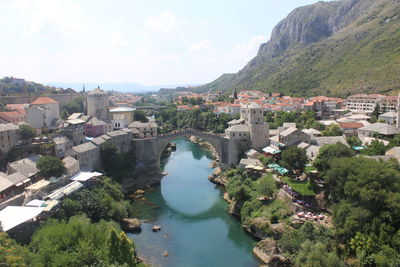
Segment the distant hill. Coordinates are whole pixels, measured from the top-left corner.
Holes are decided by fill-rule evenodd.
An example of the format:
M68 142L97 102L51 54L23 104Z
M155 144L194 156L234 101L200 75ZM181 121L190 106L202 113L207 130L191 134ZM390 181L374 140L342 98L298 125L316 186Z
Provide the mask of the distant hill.
M77 91L81 91L84 85L87 92L99 86L103 89L109 91L116 91L126 93L132 92L139 93L151 92L151 91L155 92L162 88L173 88L183 86L191 86L188 84L164 85L154 85L150 86L138 84L133 82L115 83L80 83L72 82L74 83L62 82L50 82L46 84L48 85L57 87L68 88L72 88Z
M320 94L345 97L354 93L386 93L391 94L400 90L400 0L345 0L343 1L319 2L315 4L298 8L292 12L274 28L270 40L259 48L258 54L241 70L235 74L225 74L213 82L194 88L195 91L208 91L259 90L267 92L280 92L291 95L308 96Z
M7 77L3 77L5 78L0 79L0 95L4 96L21 95L43 95L58 94L75 93L75 91L70 88L66 89L53 87L30 81L27 81L23 79L19 78Z

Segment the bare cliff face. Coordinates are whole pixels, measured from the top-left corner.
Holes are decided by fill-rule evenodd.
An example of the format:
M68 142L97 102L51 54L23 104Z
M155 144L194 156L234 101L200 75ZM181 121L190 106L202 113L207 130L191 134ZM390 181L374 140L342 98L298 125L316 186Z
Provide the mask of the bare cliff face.
M348 0L344 1L320 2L315 4L298 8L291 12L287 17L277 24L273 30L269 41L261 45L257 57L253 59L256 60L260 57L264 60L268 58L273 58L281 54L288 49L301 47L327 38L348 25L361 15L375 0Z
M216 80L194 89L198 91L223 91L260 90L266 92L279 92L292 95L305 96L321 94L344 97L353 93L389 93L398 91L400 87L400 76L395 74L400 72L398 45L400 41L400 0L342 0L340 1L321 2L295 9L273 29L270 40L260 46L258 53L242 70L234 74L225 74Z

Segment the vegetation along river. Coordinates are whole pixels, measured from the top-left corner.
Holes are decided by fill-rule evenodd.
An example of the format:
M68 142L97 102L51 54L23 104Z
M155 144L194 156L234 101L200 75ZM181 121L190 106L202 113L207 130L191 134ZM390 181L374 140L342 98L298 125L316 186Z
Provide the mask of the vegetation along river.
M145 200L136 200L134 206L136 217L142 220L142 231L138 234L131 234L130 237L135 238L138 254L149 260L153 266L167 266L182 267L195 266L214 267L227 266L231 267L238 266L258 266L259 263L252 254L252 249L255 242L242 228L240 222L226 212L227 204L222 197L223 191L207 180L212 171L209 165L212 159L210 153L198 145L185 139L176 139L177 149L169 158L164 160L164 171L168 174L162 180L160 185L149 189L144 195ZM152 232L152 225L158 225L162 227L160 232ZM162 255L167 252L168 256Z

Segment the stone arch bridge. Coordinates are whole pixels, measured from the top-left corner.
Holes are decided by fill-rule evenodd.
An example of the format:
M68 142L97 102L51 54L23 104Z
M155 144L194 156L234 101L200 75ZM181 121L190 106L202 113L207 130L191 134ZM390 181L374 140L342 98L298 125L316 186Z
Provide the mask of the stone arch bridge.
M136 169L134 175L134 180L133 185L140 184L153 184L161 180L160 161L161 153L166 147L168 143L180 137L193 136L199 137L214 147L218 155L221 169L225 169L237 163L239 153L239 145L233 141L221 135L207 133L195 130L186 129L181 131L174 132L170 134L160 135L154 138L138 139L133 139L132 144L136 159Z

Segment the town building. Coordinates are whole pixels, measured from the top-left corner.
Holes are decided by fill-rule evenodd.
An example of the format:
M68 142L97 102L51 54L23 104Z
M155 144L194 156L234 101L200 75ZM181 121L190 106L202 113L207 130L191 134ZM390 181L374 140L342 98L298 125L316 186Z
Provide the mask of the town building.
M156 137L157 135L157 124L153 122L148 122L144 123L139 121L135 121L131 123L128 126L129 129L135 129L139 131L139 138L147 138Z
M275 147L278 148L283 145L286 146L290 146L298 144L302 142L309 142L310 140L310 135L298 129L293 127L290 127L285 130L277 135L277 137L270 138L271 144L274 144Z
M397 134L400 134L400 129L385 123L375 123L358 129L358 136L359 138L366 137L372 137L379 136L388 137L392 137Z
M21 140L19 126L15 124L7 123L9 124L0 124L0 148L1 152L6 153L10 151L12 147L13 147L19 144Z
M44 129L52 130L56 129L56 124L59 119L59 103L55 100L51 98L47 97L39 97L28 106L26 113L26 122L36 129L39 134Z
M10 111L0 112L0 118L8 123L17 123L25 121L25 117L26 113L25 110L20 110L16 111Z
M378 119L383 121L388 124L395 126L397 122L397 112L391 111L384 113L380 115L379 115Z
M87 114L90 116L96 117L98 119L106 122L110 121L109 110L109 94L105 92L99 87L87 93L86 99L87 101Z
M60 158L64 157L66 152L72 147L71 141L65 136L58 136L60 137L56 137L53 139L53 143L55 152L55 156L60 157Z
M79 161L74 158L70 156L69 156L67 157L66 157L62 160L64 164L66 171L67 174L70 178L78 173L79 173L80 169Z
M251 145L251 148L262 151L261 150L269 144L269 129L268 124L264 122L264 115L262 107L255 103L253 103L246 105L242 106L240 112L240 120L231 121L229 128L225 130L226 137L232 140L238 140L249 141Z
M112 124L101 120L95 117L91 117L86 123L84 127L84 131L86 136L91 137L97 137L106 133L112 131Z
M134 121L134 113L135 109L134 108L124 107L119 107L115 108L111 108L110 111L112 117L115 115L123 115L127 122L127 124L128 124ZM122 128L124 128L123 126Z
M363 112L368 114L372 114L376 107L379 106L379 111L383 113L392 111L396 111L397 105L398 100L396 96L388 96L377 94L357 94L349 96L346 100L346 109L355 112Z
M79 163L81 170L88 171L92 171L99 168L100 166L100 148L97 146L90 142L86 142L86 143L75 146L66 152L66 157L70 156L76 159Z
M359 122L341 122L340 121L339 126L345 136L357 136L358 134L358 129L359 129L365 126L363 124Z
M116 131L112 131L107 133L108 136L110 136L110 142L114 144L119 152L127 152L130 150L130 146L132 137L132 133L129 131L118 130Z

